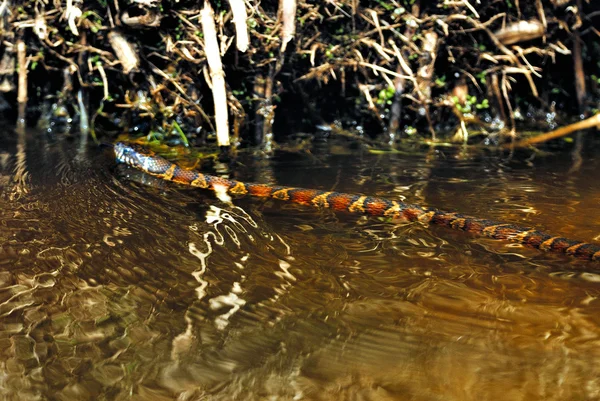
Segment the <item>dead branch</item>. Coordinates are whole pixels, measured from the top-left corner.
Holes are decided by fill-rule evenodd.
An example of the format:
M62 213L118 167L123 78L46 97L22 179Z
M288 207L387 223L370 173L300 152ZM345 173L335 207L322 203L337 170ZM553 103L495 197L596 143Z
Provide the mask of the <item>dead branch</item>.
M558 138L563 137L577 131L583 130L595 127L600 127L600 112L592 117L570 125L558 129L545 134L543 134L511 144L504 145L505 148L520 147L527 147L532 145L546 142Z

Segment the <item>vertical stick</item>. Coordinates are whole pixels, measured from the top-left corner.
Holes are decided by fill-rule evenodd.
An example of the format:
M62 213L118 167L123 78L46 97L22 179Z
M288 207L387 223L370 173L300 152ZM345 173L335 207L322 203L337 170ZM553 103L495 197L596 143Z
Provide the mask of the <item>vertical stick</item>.
M28 98L28 89L27 70L26 45L22 40L18 40L17 45L18 73L18 93L17 97L18 105L18 127L25 127L25 109Z
M81 144L81 151L84 151L87 140L87 137L89 133L89 116L88 114L89 98L87 87L87 83L90 72L88 61L89 61L89 54L87 50L79 52L78 61L78 65L85 84L80 87L77 93L77 102L79 107L80 121L79 119L80 133L82 139ZM80 43L83 49L85 49L87 45L87 35L84 29L80 34L81 38Z
M269 74L265 83L265 100L261 112L263 116L263 139L261 144L263 151L269 153L273 151L274 145L273 125L275 116L275 107L273 104L273 89L275 76L279 70L277 65L269 64ZM283 53L280 53L280 58L283 57Z
M392 146L399 132L402 113L402 96L404 92L406 84L405 82L405 78L401 77L396 77L394 80L394 96L392 104L390 108L390 115L388 127L388 132L386 138L387 144ZM397 73L402 73L401 67L397 66Z
M424 32L424 37L422 49L422 54L419 59L419 68L417 72L417 84L419 88L419 100L421 101L421 105L424 109L429 128L431 134L432 140L436 141L436 134L433 125L429 109L429 105L431 98L431 83L434 71L434 67L437 56L437 52L439 47L439 39L437 34L434 31Z
M400 124L402 117L402 97L407 87L406 76L414 77L412 70L405 60L409 55L407 51L404 51L398 48L394 42L390 39L390 43L396 54L399 64L396 71L404 76L397 76L394 81L394 98L390 110L390 118L386 140L386 141L391 146L399 133ZM411 28L407 25L405 32L406 37L412 38Z
M263 109L265 106L266 99L265 98L265 91L266 83L265 79L263 75L259 73L256 73L253 88L253 97L258 100L255 103L255 133L254 137L255 145L262 145L264 138L264 120Z
M279 8L282 22L282 38L281 53L285 52L287 44L293 39L295 34L296 14L297 5L296 4L296 0L280 0Z
M583 67L581 52L581 41L579 29L576 29L573 34L573 56L575 75L575 85L576 93L579 109L579 113L583 113L585 106L586 89L585 80L585 75ZM577 0L576 3L578 12L581 13L583 5L581 0Z
M575 29L573 33L573 55L575 79L575 86L578 105L578 111L581 117L585 112L586 93L585 72L583 68L581 45L582 46L580 31L579 29ZM579 169L582 163L582 159L581 152L583 148L583 132L578 132L575 136L575 146L572 152L573 164L569 172L573 172ZM583 5L581 0L576 1L579 18L582 18Z
M579 30L575 30L573 33L573 55L575 79L575 85L578 108L578 112L581 117L585 111L586 92L585 73L583 67L581 49L581 39ZM581 152L583 148L583 132L578 132L574 137L575 141L575 145L572 152L573 164L570 170L570 172L578 171L582 163L582 159ZM576 3L581 4L580 0ZM581 8L578 9L581 13Z
M402 98L408 86L404 77L396 77L394 81L394 97L392 105L390 109L390 119L388 127L388 132L386 140L388 144L392 145L398 134L400 129L400 123L402 119ZM413 72L406 60L410 55L409 51L400 49L391 40L391 44L396 54L399 64L396 71L405 75L414 76ZM406 24L404 35L407 38L413 38L416 29L410 24ZM418 16L420 12L420 5L418 1L413 4L412 11L413 15Z
M573 57L575 77L575 83L576 95L579 109L578 110L580 114L584 112L585 107L586 89L585 78L585 74L583 68L581 53L581 40L579 32L574 32L573 39Z
M225 82L214 19L214 13L212 8L209 3L205 0L204 7L201 12L201 21L204 38L204 45L210 72L215 113L217 142L219 146L230 146L227 102Z

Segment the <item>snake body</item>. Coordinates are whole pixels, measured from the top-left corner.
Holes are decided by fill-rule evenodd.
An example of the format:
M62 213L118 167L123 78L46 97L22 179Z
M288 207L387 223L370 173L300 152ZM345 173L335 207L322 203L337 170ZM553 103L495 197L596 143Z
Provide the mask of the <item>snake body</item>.
M129 143L119 142L114 145L114 150L117 161L129 165L146 173L169 181L200 188L222 191L235 195L248 195L266 198L271 198L303 205L325 208L341 211L393 218L439 225L495 239L510 241L541 250L562 253L587 260L600 261L600 245L573 240L541 232L530 228L467 216L460 214L376 197L327 191L243 182L201 173L196 171L184 169L139 145Z

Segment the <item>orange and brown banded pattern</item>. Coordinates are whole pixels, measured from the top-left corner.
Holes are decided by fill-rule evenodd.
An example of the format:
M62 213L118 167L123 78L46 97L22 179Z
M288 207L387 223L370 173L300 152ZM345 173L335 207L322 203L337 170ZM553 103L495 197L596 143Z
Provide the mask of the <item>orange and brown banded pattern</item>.
M339 211L348 211L349 208L353 201L353 197L347 194L333 192L329 197L328 203L331 209Z
M223 188L233 195L250 195L258 197L267 197L293 203L375 216L382 216L411 221L417 221L439 225L495 239L514 242L545 251L557 252L588 260L600 261L600 245L582 242L548 234L525 227L462 215L381 198L335 192L252 183L246 183L184 169L138 145L119 142L114 145L114 150L117 160L152 175L181 184L210 189Z

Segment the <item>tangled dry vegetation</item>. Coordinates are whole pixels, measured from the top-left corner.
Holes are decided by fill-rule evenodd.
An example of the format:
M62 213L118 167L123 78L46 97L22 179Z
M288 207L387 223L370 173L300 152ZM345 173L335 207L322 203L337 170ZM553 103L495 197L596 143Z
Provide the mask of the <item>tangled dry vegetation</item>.
M20 105L20 117L50 117L51 125L64 120L67 126L76 122L82 131L110 133L129 131L157 139L201 142L215 139L220 146L250 142L272 149L274 124L299 129L327 123L333 131L374 137L380 144L392 145L403 138L449 139L466 142L480 134L491 144L515 137L518 120L548 121L551 129L559 110L568 115L593 114L598 106L600 78L600 33L593 25L600 17L599 5L589 0L435 0L369 0L281 1L235 0L192 1L178 0L55 0L0 1L0 85L2 109ZM596 116L584 127L599 124Z

